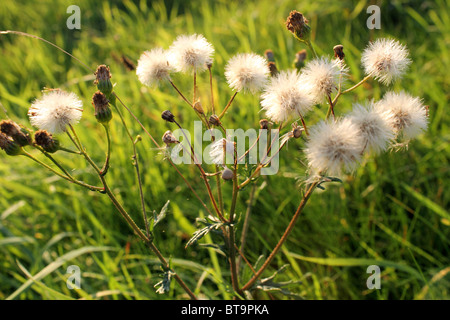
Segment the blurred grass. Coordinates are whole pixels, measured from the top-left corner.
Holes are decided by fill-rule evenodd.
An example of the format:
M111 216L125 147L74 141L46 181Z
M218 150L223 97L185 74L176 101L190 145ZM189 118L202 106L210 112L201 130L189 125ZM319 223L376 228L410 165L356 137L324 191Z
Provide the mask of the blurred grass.
M450 11L447 1L394 1L381 3L382 30L366 29L367 6L378 1L188 1L78 1L81 11L81 30L67 30L66 25L68 2L44 0L37 3L7 0L0 2L0 29L26 31L56 43L95 69L98 64L105 63L111 67L115 89L157 139L170 127L160 119L160 112L169 108L186 124L192 123L194 116L167 85L156 90L143 88L133 72L129 72L116 58L125 55L135 62L143 51L156 46L168 47L178 34L202 33L216 48L214 71L216 105L224 107L231 94L223 78L224 64L234 53L251 51L261 54L268 48L273 49L279 69L290 68L296 51L303 48L284 28L283 23L290 10L297 9L305 14L313 27L313 36L318 53L331 55L334 44L343 43L351 75L350 84L361 78L360 53L368 41L380 37L395 37L408 46L413 62L407 75L393 86L421 97L430 108L430 129L409 146L409 150L367 159L354 176L347 177L342 185L329 185L326 191L315 194L282 251L265 274L269 276L287 262L291 266L276 278L281 281L293 279L303 281L289 290L306 299L450 299L448 269L450 264L449 173L449 80ZM162 275L158 262L133 235L103 196L66 184L22 158L8 157L2 152L0 167L0 298L6 298L61 257L72 257L17 295L22 299L80 298L97 299L173 299L186 297L175 283L170 294L161 296L153 288ZM148 139L144 138L138 148L148 209L159 211L170 198L170 213L159 227L155 240L165 255L173 257L172 265L192 289L210 299L229 298L229 274L225 259L211 249L183 248L195 228L195 218L206 214L193 195ZM95 90L91 76L77 63L52 47L33 39L11 35L0 37L0 114L28 126L27 111L32 100L40 95L42 87L57 87L76 92L84 101L85 111L82 123L77 126L81 139L96 161L101 162L104 156L104 135L93 116L90 99ZM257 192L247 244L247 257L254 264L260 255L269 253L283 232L301 197L297 182L305 175L300 141L293 141L282 154L280 174L264 177L265 187ZM125 134L116 116L113 123L114 158L108 178L119 198L136 220L140 221L138 194L131 159L131 147L124 140ZM226 127L257 128L260 117L258 97L240 94L224 122ZM370 82L352 96L344 96L337 107L344 113L355 100L379 99L388 88ZM97 184L85 162L75 156L60 159L66 167L75 168L73 174L88 183ZM67 290L65 269L72 264L80 266L82 273L82 291ZM382 269L382 290L367 290L368 264L379 264ZM192 79L175 74L174 81L190 97ZM193 168L183 165L182 170L194 186L203 184ZM209 101L207 74L200 76L202 101ZM249 187L239 197L237 213L244 213L249 192ZM134 135L143 134L139 127L126 116ZM319 110L307 120L314 123L326 110ZM108 246L115 249L94 253L88 249ZM197 191L206 199L206 193L199 187ZM231 193L228 184L223 192ZM84 254L70 256L71 251Z

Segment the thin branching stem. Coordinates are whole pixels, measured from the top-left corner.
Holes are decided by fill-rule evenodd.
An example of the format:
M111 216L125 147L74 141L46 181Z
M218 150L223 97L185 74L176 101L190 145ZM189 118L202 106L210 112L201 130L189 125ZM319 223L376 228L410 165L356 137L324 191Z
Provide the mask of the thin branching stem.
M224 116L228 109L231 105L235 98L238 92L237 90L232 96L227 104L223 110L218 117L220 118L218 119L220 119Z
M289 235L293 229L298 218L302 212L305 206L313 192L317 186L319 182L313 182L309 187L303 197L296 211L284 233L277 244L272 251L268 257L258 271L252 277L242 288L243 291L250 289L262 274L272 261L275 256L278 252L287 239Z

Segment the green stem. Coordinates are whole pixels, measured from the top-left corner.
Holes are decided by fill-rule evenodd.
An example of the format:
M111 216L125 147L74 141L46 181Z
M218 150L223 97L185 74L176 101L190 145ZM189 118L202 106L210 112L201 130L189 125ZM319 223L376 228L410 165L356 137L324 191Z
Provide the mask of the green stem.
M284 233L275 247L272 251L269 256L259 270L252 277L242 288L243 291L251 288L256 281L262 274L263 272L269 265L282 246L293 229L297 220L310 197L317 186L319 182L312 183L303 197L296 211Z
M95 191L104 192L104 188L89 185L77 180L70 176L70 175L66 176L58 172L49 166L25 151L24 151L23 155L29 158L58 176L68 181L73 183L87 188L91 190L91 191ZM67 171L60 166L53 158L50 159L62 170L66 173Z
M107 138L107 152L105 162L101 170L101 173L104 177L107 173L110 165L111 149L111 145L110 130L109 124L104 124L103 126L105 129L106 134Z
M312 41L307 41L306 43L309 48L313 54L314 56L314 58L318 58L318 56L311 42Z
M235 291L239 294L241 294L239 287L239 282L237 269L236 262L235 237L234 232L234 227L233 225L239 187L237 175L237 165L236 160L237 162L236 150L235 153L235 159L233 181L233 187L231 204L229 216L229 258L232 284Z
M237 269L239 272L241 261L241 256L243 259L244 255L243 254L245 250L247 232L249 227L250 216L253 204L255 194L257 185L253 183L248 202L247 210L246 211L243 225L242 230L240 242L241 245L240 250L242 254L238 258L237 265Z
M73 150L62 147L59 147L59 150L69 153L80 155L81 155L81 152L73 151Z

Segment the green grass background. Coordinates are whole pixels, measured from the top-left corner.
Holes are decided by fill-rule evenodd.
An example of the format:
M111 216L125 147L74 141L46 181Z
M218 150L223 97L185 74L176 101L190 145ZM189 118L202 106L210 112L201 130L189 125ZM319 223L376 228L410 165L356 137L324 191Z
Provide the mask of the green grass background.
M223 76L225 63L235 53L252 51L262 55L267 48L274 51L279 69L291 68L295 53L303 48L284 27L284 20L292 9L302 11L310 21L313 31L312 36L319 54L331 55L333 46L340 43L345 47L346 61L351 69L350 85L363 77L359 55L369 41L380 37L395 37L408 46L413 62L406 76L388 89L371 80L352 95L342 97L337 108L339 115L349 110L352 102L380 98L387 89L405 90L424 99L430 110L429 130L411 143L408 150L366 159L354 175L345 177L343 184L329 185L325 191L314 194L289 239L263 276L269 276L287 262L290 266L275 279L280 281L300 281L288 289L297 296L292 297L273 292L275 299L449 299L450 293L449 135L448 126L450 11L446 1L194 1L47 1L4 0L0 2L0 29L26 31L56 43L95 69L98 64L110 65L117 92L158 140L170 127L160 119L160 112L169 108L187 127L196 117L167 85L154 90L146 88L115 57L125 55L136 62L142 52L157 46L168 47L179 34L201 33L216 47L214 73L216 105L223 107L231 95ZM162 277L160 265L122 220L106 197L65 183L24 158L7 156L2 151L0 158L0 299L13 295L18 299L181 299L187 296L174 282L170 294L156 295L154 286ZM167 200L171 201L168 215L155 232L155 240L165 256L172 257L172 265L189 286L201 297L212 299L231 299L228 267L225 258L211 249L184 246L196 228L195 218L206 214L197 200L136 124L126 115L134 135L141 134L145 140L138 146L147 208L159 211ZM27 109L43 87L57 87L76 92L84 100L85 112L77 129L84 144L97 162L103 161L105 144L102 128L96 123L90 101L95 88L90 74L75 61L48 45L33 39L11 35L0 37L0 118L9 118L29 127ZM281 236L301 197L299 182L304 176L303 141L295 140L282 152L279 175L260 178L256 194L246 252L248 259L254 264L260 255L267 255ZM132 150L116 116L113 122L113 158L108 180L124 205L141 225L138 194L131 159ZM257 127L260 117L258 96L239 95L223 123L228 127L243 128ZM79 178L94 184L98 182L85 162L75 156L58 157ZM377 264L382 269L381 290L370 290L366 288L367 266ZM381 5L381 30L368 30L366 7L371 4ZM81 290L69 290L66 286L68 265L78 265L82 272ZM81 9L81 30L68 30L66 7L76 3ZM193 167L181 166L182 170L203 198L208 199L201 180ZM192 93L190 77L175 74L174 80L189 97ZM250 187L239 194L238 214L245 213ZM199 76L202 101L208 101L207 74ZM307 119L313 124L327 112L324 106ZM243 281L250 276L249 269L244 269ZM230 196L231 188L227 184L223 191ZM267 293L259 292L257 298L268 298Z

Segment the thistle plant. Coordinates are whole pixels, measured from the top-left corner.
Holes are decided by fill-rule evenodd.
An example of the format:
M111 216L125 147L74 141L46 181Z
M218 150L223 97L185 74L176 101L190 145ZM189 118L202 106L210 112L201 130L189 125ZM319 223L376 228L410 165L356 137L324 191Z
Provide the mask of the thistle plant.
M345 61L345 48L338 43L322 49L330 55L318 56L311 38L311 29L304 15L292 10L286 22L286 28L308 51L302 50L297 53L290 68L276 64L276 51L233 53L226 64L223 78L229 86L229 91L219 93L230 98L225 106L217 106L213 92L214 47L202 34L180 35L166 48L148 48L138 59L135 79L153 90L164 90L160 83L168 83L172 93L180 98L187 107L178 114L161 107L161 120L171 128L165 132L157 132L145 127L133 111L115 91L121 84L114 85L109 67L101 64L94 73L96 77L91 100L98 124L104 127L105 141L105 161L101 164L94 162L77 134L83 114L83 100L72 93L57 89L47 90L31 104L28 115L35 132L7 119L0 123L0 146L8 156L24 156L68 182L107 196L126 223L160 261L164 272L164 278L156 292L166 293L173 278L192 300L198 298L180 277L165 256L171 254L158 249L163 245L154 241L155 226L165 215L168 204L155 216L149 216L142 185L137 145L143 139L149 139L156 149L163 151L165 161L169 162L174 172L193 194L208 216L198 220L201 226L187 243L186 250L190 250L209 233L215 233L213 246L226 257L230 278L230 289L235 299L251 299L256 291L278 289L283 285L264 286L269 266L289 236L315 189L323 189L326 183L340 181L343 176L354 173L365 157L399 149L427 129L428 113L421 99L404 92L388 91L380 101L356 101L351 108L339 105L339 97L349 95L373 78L383 86L387 86L400 79L411 63L406 46L393 39L379 39L367 45L360 58L366 76L354 85L348 85L351 72ZM290 153L285 147L291 139L301 144L303 153L291 156L305 159L304 176L298 207L270 254L257 263L247 258L246 238L249 228L252 198L264 171L281 152ZM111 137L110 121L118 121L124 128L127 136L122 138L132 146L142 219L141 223L136 222L114 193L108 178L110 160L114 155ZM261 121L256 139L242 150L238 148L239 143L229 129L236 129L228 117L240 96L245 94L255 95L260 98ZM209 163L202 163L203 156L197 153L181 116L185 112L194 112L202 126L202 136L209 133ZM72 170L64 166L59 159L67 156L84 158L98 178L98 185L87 184L71 174ZM193 185L184 172L185 165L176 164L173 157L184 153L201 178L205 189ZM249 206L244 213L238 209L237 202L246 186L251 188ZM181 73L192 79L192 88L180 88L172 79L173 73ZM128 112L142 130L142 135L134 136L129 129L123 112ZM200 73L208 73L209 92L199 92ZM72 145L66 146L60 143L59 135L66 135ZM244 264L252 271L251 277L243 277ZM259 157L255 164L249 161L257 148ZM318 122L321 115L320 106L325 106L328 110ZM225 184L231 185L231 193L225 193ZM188 97L186 90L192 90L192 96ZM52 163L42 161L39 154ZM159 135L162 139L155 139L153 135ZM4 32L31 36L23 33Z

